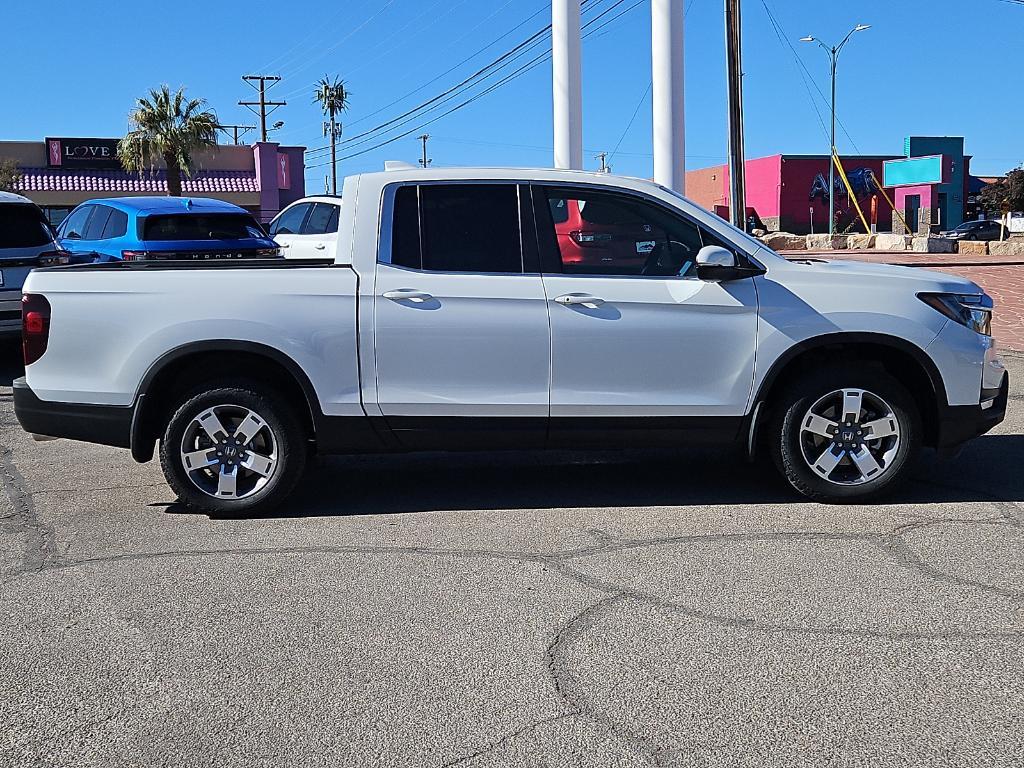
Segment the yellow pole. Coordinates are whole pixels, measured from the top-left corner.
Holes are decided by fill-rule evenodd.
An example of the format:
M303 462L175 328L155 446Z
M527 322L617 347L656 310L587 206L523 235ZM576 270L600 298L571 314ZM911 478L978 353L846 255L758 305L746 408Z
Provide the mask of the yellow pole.
M852 188L849 182L837 153L835 153L834 158L835 162L848 193L849 198L853 203L864 226L866 234L870 234L870 228Z
M913 234L913 233L904 217L895 206L892 200L885 191L883 186L877 182L877 178L872 171L869 171L872 179L874 181L875 185L883 195L893 211L898 217L905 229L907 234Z

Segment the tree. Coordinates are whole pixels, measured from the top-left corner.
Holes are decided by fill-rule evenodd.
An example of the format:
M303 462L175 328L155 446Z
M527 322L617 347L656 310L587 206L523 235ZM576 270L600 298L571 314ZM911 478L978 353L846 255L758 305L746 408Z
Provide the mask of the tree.
M336 77L332 80L326 75L318 81L314 95L314 102L320 104L324 114L329 116L330 121L328 128L330 138L332 178L332 194L337 194L337 175L336 142L340 134L340 127L336 121L336 116L347 109L349 105L349 93L343 81Z
M157 89L152 89L147 97L139 98L129 116L130 130L118 144L118 156L125 170L141 172L146 169L152 170L161 159L167 168L167 193L172 196L182 196L182 174L190 176L192 161L191 154L194 150L215 145L219 123L215 114L207 109L204 99L187 99L182 88L173 94L166 84Z
M0 191L13 192L21 176L18 164L15 160L8 158L0 158Z
M978 200L983 210L991 214L1000 213L1006 208L1012 211L1024 211L1024 169L1019 169L1009 172L1006 177L984 187L979 194Z

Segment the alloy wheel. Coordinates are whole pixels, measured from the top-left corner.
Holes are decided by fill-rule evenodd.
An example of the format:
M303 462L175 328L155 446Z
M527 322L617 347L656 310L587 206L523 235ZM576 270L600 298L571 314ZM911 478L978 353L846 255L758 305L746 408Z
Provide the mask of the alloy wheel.
M880 396L862 389L844 389L831 392L817 400L807 411L800 423L800 445L803 458L814 473L828 481L839 485L854 486L877 480L890 469L898 453L901 441L900 424L891 406Z
M205 409L192 420L185 429L180 450L180 460L188 478L202 493L215 498L233 500L249 497L261 490L271 480L278 466L278 441L272 429L258 413L242 406L225 404Z

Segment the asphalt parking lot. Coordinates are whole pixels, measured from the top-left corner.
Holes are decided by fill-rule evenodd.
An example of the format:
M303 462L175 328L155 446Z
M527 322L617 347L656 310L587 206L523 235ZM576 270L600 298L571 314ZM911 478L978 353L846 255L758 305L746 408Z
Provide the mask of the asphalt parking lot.
M1008 421L949 463L925 455L913 482L887 504L839 507L803 503L788 493L769 468L751 468L729 454L505 454L321 460L290 507L263 519L212 519L177 508L155 464L136 466L125 451L69 442L33 443L13 419L9 388L0 389L0 726L0 764L14 766L797 766L1021 766L1024 745L1024 355L1006 355L1014 384Z

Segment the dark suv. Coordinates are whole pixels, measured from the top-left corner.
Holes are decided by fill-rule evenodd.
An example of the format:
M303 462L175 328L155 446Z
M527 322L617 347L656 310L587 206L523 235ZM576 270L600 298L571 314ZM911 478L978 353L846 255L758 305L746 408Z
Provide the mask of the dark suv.
M55 236L42 211L29 199L20 195L0 191L0 334L20 333L22 286L29 272L36 266L52 266L67 262L68 254L61 251L56 243Z

